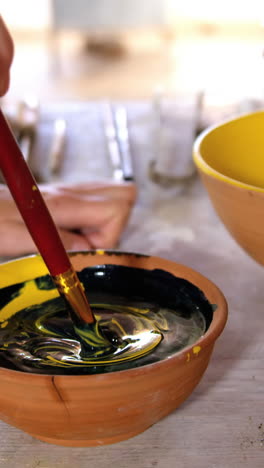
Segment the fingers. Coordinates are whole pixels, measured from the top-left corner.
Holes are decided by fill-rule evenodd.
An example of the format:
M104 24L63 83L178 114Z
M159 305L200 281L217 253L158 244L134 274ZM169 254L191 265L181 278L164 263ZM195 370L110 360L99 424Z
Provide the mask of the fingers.
M57 225L67 229L94 229L109 221L112 217L117 216L122 206L121 212L124 212L124 205L126 205L126 211L131 207L122 200L109 200L105 199L89 200L84 200L76 198L63 196L63 197L46 201L53 217Z
M86 250L92 248L111 248L115 247L126 224L137 193L133 184L108 184L83 184L76 186L55 187L54 185L43 187L43 194L49 209L56 224L65 247L68 250ZM36 248L24 224L7 187L3 185L0 188L0 211L1 215L0 232L0 256L17 256L36 252Z
M62 229L59 229L59 234L66 250L73 251L77 251L88 250L92 248L92 247L88 240L84 235L80 234L73 233Z
M130 210L127 204L119 204L118 209L114 208L113 214L103 221L94 232L84 232L90 245L94 248L102 248L107 249L116 247L121 235L127 222L128 218L130 214Z
M48 207L57 225L63 228L74 229L97 226L108 221L110 217L118 214L120 206L120 212L124 217L130 211L134 203L136 196L136 188L134 184L114 184L110 183L100 185L90 184L83 185L61 186L51 185L39 186ZM1 218L8 218L14 221L20 221L21 217L8 189L5 185L0 185L0 208Z
M35 253L37 251L36 247L25 226L22 222L11 221L9 220L0 224L0 240L1 238L0 247L0 255L14 257L24 255L31 253Z
M0 256L4 256L13 257L35 253L38 251L31 237L22 221L20 222L9 221L0 225L0 237L1 241L0 246ZM91 245L86 237L80 234L73 233L60 229L59 230L59 234L66 250L83 250L92 249Z
M113 199L123 198L132 203L135 201L137 193L136 187L134 183L126 182L120 182L104 181L102 182L95 182L83 183L68 185L57 185L57 189L62 193L67 193L69 194L86 198L87 197L105 197Z
M0 69L1 73L0 80L0 96L4 95L7 90L9 86L9 70L13 59L14 51L14 47L12 39L6 26L0 14Z
M63 192L52 189L43 194L46 203L57 226L69 230L79 229L82 227L86 227L96 225L104 218L108 219L108 213L111 214L111 206L112 202L108 201L90 198L90 199L80 197L75 195L62 193ZM0 206L1 220L9 222L21 222L21 216L7 187L2 186L0 190Z
M0 96L3 96L7 91L8 90L10 81L10 76L8 71L4 76L0 76ZM1 69L1 65L0 63L0 67Z
M60 194L51 198L45 198L48 207L52 215L57 226L66 229L74 230L75 229L79 229L83 227L88 227L97 222L98 212L101 219L102 209L104 212L107 210L106 203L103 202L103 209L102 206L102 201L96 200L84 200L76 197Z

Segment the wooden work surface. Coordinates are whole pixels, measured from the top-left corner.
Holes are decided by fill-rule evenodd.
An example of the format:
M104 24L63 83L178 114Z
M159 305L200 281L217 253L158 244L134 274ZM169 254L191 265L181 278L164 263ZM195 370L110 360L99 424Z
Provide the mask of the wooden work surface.
M158 255L194 268L215 282L223 290L229 305L229 318L226 328L216 344L212 359L201 382L191 396L180 408L145 432L129 440L114 445L91 448L67 448L45 444L0 421L0 467L25 468L106 468L111 467L138 468L264 468L264 339L263 328L264 280L263 268L246 255L233 240L218 219L198 178L185 185L176 185L166 189L154 184L148 177L148 164L153 155L153 129L147 103L130 103L128 107L136 181L139 188L139 197L130 221L122 237L120 244L120 249ZM96 111L96 103L88 104L71 104L43 109L37 143L39 155L44 159L54 117L64 115L69 119L64 164L61 177L67 180L88 180L98 176L99 171L105 176L110 176L100 124Z

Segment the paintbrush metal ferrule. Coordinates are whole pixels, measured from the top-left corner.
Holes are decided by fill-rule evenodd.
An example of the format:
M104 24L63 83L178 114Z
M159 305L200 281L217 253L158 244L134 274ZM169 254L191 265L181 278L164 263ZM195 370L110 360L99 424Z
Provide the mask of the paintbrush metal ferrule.
M86 297L84 288L77 275L74 269L71 267L70 269L58 275L52 276L54 282L58 290L61 295L66 301L74 313L79 319L83 323L93 324L95 320Z

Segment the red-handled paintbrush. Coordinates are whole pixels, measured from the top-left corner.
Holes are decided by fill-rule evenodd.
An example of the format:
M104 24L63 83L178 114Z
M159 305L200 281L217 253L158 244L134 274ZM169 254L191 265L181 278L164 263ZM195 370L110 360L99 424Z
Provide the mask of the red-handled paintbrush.
M29 231L60 293L66 300L77 320L81 323L94 323L95 320L81 284L76 273L73 268L61 240L55 225L36 183L7 122L0 108L0 168L11 193Z

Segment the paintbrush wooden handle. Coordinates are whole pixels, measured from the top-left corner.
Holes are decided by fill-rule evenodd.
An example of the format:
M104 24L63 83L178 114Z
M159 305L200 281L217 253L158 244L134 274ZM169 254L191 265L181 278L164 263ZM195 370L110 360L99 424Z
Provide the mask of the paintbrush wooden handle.
M73 268L48 209L18 145L9 127L1 110L0 111L0 167L10 191L30 233L45 263L57 286L60 293L66 300L71 311L74 322L78 324L94 323L95 320L86 297L85 293L76 273Z
M4 177L17 206L32 237L48 268L52 275L58 275L68 270L71 266L70 262L51 216L34 179L24 159L20 149L13 135L1 110L0 111L0 167Z

